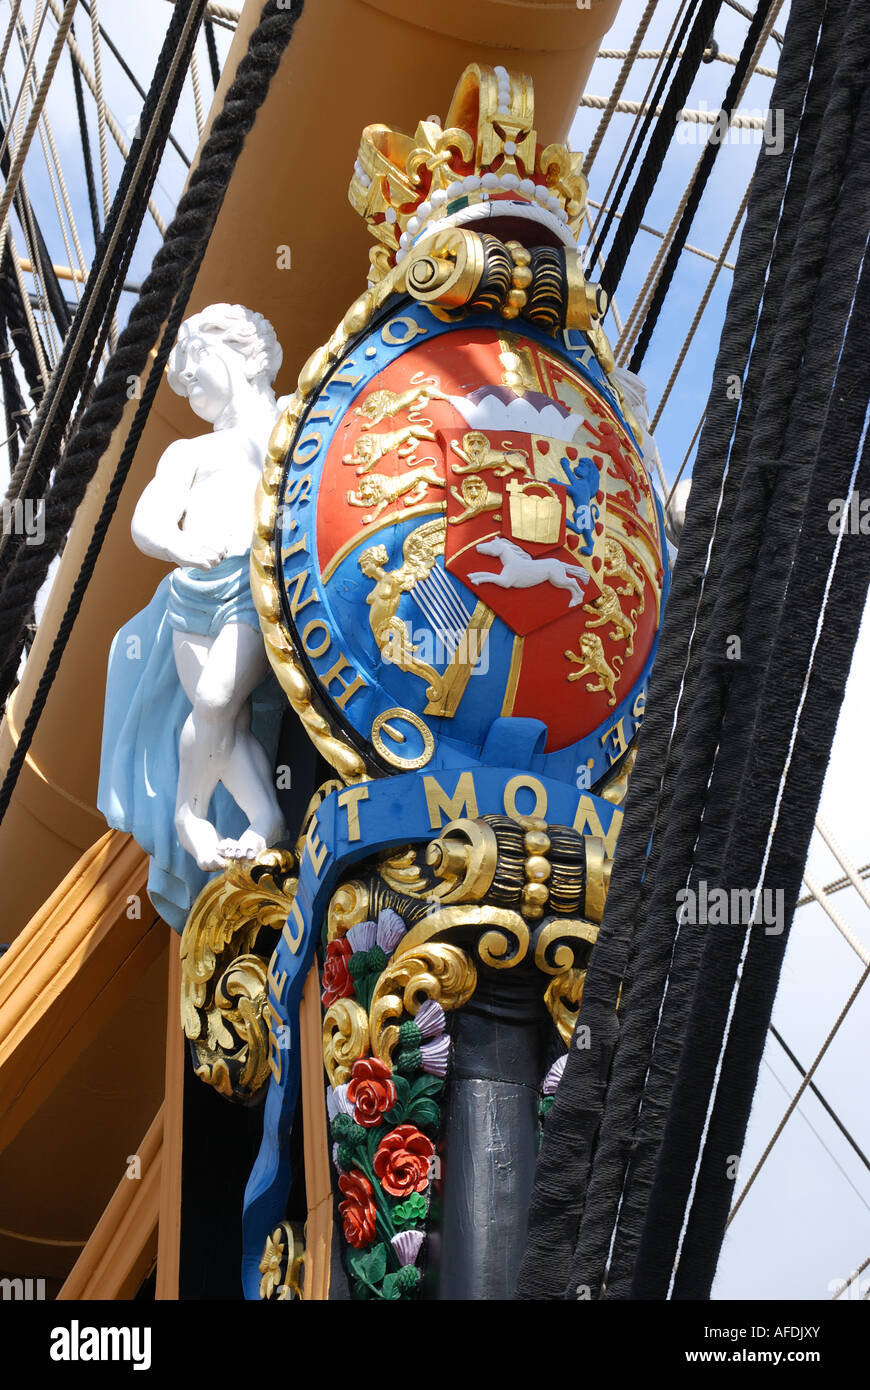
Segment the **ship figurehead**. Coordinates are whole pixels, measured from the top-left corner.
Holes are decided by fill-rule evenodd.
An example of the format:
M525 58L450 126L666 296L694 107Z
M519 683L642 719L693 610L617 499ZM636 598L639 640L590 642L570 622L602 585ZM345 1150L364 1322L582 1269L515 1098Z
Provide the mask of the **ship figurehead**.
M470 1246L453 1219L467 1201L485 1126L474 1108L499 1102L456 1081L445 1120L452 1049L463 1050L463 1074L493 1085L480 1034L463 1035L464 1004L493 1025L531 1030L509 1048L520 1086L553 1087L577 1016L586 964L602 915L633 743L641 722L668 583L663 514L643 457L650 437L626 400L601 323L607 298L585 278L576 240L586 207L582 155L538 140L530 78L473 64L462 75L444 125L431 116L410 136L378 124L364 131L349 194L375 238L367 287L306 366L272 433L258 499L250 578L270 662L302 726L337 775L313 797L298 846L298 876L285 891L265 865L271 912L286 891L286 921L267 971L270 1071L263 1145L245 1197L247 1296L274 1297L276 1250L297 1250L286 1229L290 1140L307 1037L326 1069L329 1118L305 1111L305 1141L330 1152L351 1297L409 1298L427 1287L441 1297L508 1297L523 1237L538 1114L522 1112L506 1188L487 1197L512 1240L498 1256L484 1228ZM468 1150L444 1193L440 1274L425 1254L441 1155L456 1130ZM304 1288L327 1288L328 1206L309 1225ZM504 1009L503 972L515 968L535 997L532 1021ZM318 945L323 1016L299 1025L301 992Z

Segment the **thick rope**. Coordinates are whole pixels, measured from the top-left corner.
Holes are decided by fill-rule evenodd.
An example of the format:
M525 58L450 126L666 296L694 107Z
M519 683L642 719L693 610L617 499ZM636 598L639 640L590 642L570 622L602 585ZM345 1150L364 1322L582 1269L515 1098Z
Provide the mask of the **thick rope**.
M584 1199L588 1168L603 1106L604 1090L616 1040L616 999L623 982L636 928L643 919L651 825L667 814L674 791L674 731L682 700L691 694L691 660L703 646L718 572L713 538L728 529L739 472L739 459L730 478L724 469L739 405L726 387L733 373L743 379L756 331L767 269L771 258L795 134L795 118L785 124L784 156L760 162L740 248L693 478L692 500L683 535L651 683L647 712L631 782L604 921L588 968L578 1026L588 1026L588 1049L572 1048L544 1135L530 1209L529 1241L517 1289L521 1297L562 1297L568 1284L570 1262ZM785 57L777 79L776 100L787 112L799 111L812 57L794 49ZM804 11L815 11L813 0L803 0Z
M215 120L165 242L157 254L119 346L95 394L95 398L68 450L67 461L74 461L79 502L126 404L126 379L131 358L138 357L144 369L157 330L166 319L165 305L171 306L166 327L97 524L0 791L0 821L3 818L42 713L137 448L151 406L236 163L302 11L304 0L298 0L287 10L268 0L221 110ZM69 495L64 504L70 509L74 498ZM98 417L91 429L89 416Z
M848 137L832 117L828 102L840 38L843 6L829 6L829 20L818 51L784 209L776 257L768 285L768 313L762 316L750 371L746 379L734 448L746 459L726 558L719 578L703 663L687 717L679 775L680 801L673 806L663 838L637 970L643 1004L633 1024L634 1086L641 1084L647 1066L642 1112L632 1141L632 1173L621 1219L622 1231L609 1281L609 1296L621 1296L620 1272L632 1268L635 1238L648 1201L657 1149L683 1044L683 1028L699 975L703 929L664 930L655 966L648 959L659 923L673 923L678 889L697 891L700 882L724 883L718 858L731 806L729 789L739 777L742 765L731 744L752 721L769 632L776 629L814 454L815 432L821 427L835 366L836 342L818 337L806 345L812 314L841 299L828 274L818 289L830 220L834 213ZM763 595L764 626L751 641L745 623L755 593ZM743 660L728 660L728 643L735 634L744 643ZM660 1013L652 1062L644 1034ZM799 438L786 437L798 397L800 401ZM767 465L786 450L789 463L774 473ZM776 278L783 282L777 299Z
M726 869L734 882L750 881L761 856L757 882L784 894L786 930L774 937L750 928L739 988L732 1000L717 1083L681 1250L672 1295L677 1298L707 1297L734 1189L725 1172L717 1173L723 1153L741 1152L759 1065L812 828L812 814L819 798L870 580L870 555L863 537L828 532L826 505L832 488L845 482L866 492L870 485L870 438L866 342L870 324L870 268L866 264L848 333L832 407L831 432L819 454L814 481L805 509L798 559L772 658L762 706L763 729L753 751L757 759L769 736L776 747L785 735L790 747L787 766L777 780L778 767L759 767L742 842L731 841ZM699 1025L694 1010L686 1046L700 1045L702 1058L717 1019L708 1015ZM673 1123L678 1131L683 1094L675 1092ZM801 692L796 715L791 700L782 698L782 689ZM719 981L711 975L712 1000L718 1007ZM650 1242L658 1249L657 1233L650 1223ZM821 630L814 627L813 615L822 612Z
M213 86L216 92L220 80L221 68L217 47L214 25L211 19L207 16L204 22L204 30Z

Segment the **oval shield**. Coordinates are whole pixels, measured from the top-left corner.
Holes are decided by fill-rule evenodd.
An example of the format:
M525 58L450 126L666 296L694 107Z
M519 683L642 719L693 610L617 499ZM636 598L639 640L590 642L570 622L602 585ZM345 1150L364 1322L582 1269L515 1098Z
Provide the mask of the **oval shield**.
M525 325L517 333L495 316L454 324L437 320L426 307L411 302L375 326L340 361L300 422L285 467L275 539L285 621L333 716L384 772L509 761L592 788L623 753L640 722L668 581L662 510L619 402L582 333L571 331L554 338Z

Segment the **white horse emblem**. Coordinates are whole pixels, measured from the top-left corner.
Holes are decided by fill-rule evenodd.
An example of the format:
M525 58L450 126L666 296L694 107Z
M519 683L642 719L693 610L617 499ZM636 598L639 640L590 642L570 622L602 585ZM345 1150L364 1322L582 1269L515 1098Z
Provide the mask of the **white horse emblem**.
M587 570L580 566L567 564L555 558L534 558L514 542L503 537L497 537L477 544L476 549L479 553L498 557L503 567L499 574L480 572L470 574L468 579L477 584L491 583L503 588L530 588L546 582L571 593L569 608L583 602L584 590L577 581L588 582L590 576Z

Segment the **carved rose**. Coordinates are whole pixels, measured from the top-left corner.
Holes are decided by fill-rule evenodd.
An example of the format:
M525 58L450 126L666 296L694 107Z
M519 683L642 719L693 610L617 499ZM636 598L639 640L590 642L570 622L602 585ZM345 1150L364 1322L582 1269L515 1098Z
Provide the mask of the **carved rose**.
M323 989L322 998L323 1005L326 1009L338 999L351 996L354 992L354 985L348 970L348 963L353 949L345 939L330 942L327 949L322 978Z
M373 1166L384 1190L394 1196L403 1198L414 1192L423 1193L427 1188L434 1147L433 1142L411 1124L398 1127L386 1135L379 1145L374 1157Z
M347 1092L347 1099L354 1107L353 1121L366 1128L373 1128L380 1124L383 1116L396 1103L397 1095L390 1068L375 1058L357 1059L354 1064Z
M373 1198L373 1190L368 1180L357 1169L339 1177L339 1187L345 1198L339 1205L339 1211L342 1215L345 1240L353 1247L359 1249L366 1247L373 1241L376 1231L376 1213Z

